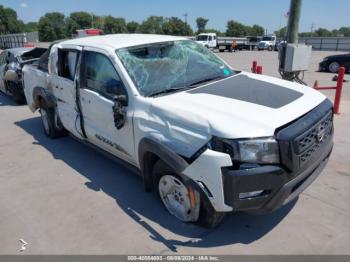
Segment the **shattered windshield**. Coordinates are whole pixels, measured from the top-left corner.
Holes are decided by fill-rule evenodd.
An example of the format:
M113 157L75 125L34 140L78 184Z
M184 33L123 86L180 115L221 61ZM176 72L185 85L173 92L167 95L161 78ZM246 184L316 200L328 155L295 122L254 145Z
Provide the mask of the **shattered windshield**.
M117 50L117 54L142 96L150 96L161 93L166 93L171 91L194 87L198 84L214 80L231 76L233 72L229 67L209 50L192 41L181 40L181 41L162 42L138 47L125 48Z

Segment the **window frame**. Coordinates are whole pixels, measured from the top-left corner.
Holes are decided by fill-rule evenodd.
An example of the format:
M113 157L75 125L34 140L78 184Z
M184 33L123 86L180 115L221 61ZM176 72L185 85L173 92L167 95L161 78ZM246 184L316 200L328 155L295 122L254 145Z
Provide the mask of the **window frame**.
M110 57L104 53L96 50L87 50L83 49L81 56L81 60L79 76L79 89L84 89L89 90L98 94L110 100L113 100L114 95L112 95L97 89L88 87L89 86L84 85L85 79L85 74L84 74L86 63L85 58L85 54L88 53L93 53L105 57L110 63L119 79L121 86L123 90L123 95L124 95L128 98L128 94L127 89L118 71Z

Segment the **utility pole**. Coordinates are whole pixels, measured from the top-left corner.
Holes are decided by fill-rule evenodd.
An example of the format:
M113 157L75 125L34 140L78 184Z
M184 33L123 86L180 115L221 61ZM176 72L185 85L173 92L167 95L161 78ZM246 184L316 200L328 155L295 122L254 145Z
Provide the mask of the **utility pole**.
M287 43L283 45L282 49L280 50L279 57L279 71L283 79L291 81L295 81L302 84L306 84L299 77L299 73L306 70L291 71L290 67L286 71L285 65L287 57L286 55L287 49L290 44L294 44L294 50L299 50L300 53L302 49L307 55L307 49L301 45L300 47L298 44L298 32L300 17L302 0L291 0L290 5L288 24L287 31ZM288 59L289 63L294 63L293 58L289 57ZM311 53L311 48L310 51Z
M184 15L185 19L185 23L187 24L188 13L185 13Z
M314 31L315 24L313 22L311 25L311 33L315 32Z
M287 42L290 43L298 43L298 32L301 9L301 6L302 0L291 0L289 15L288 25L287 34Z

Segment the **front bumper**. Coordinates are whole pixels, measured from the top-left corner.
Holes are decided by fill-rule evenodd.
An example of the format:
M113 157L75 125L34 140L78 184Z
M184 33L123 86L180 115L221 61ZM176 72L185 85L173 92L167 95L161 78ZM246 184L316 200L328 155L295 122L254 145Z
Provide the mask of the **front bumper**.
M318 71L320 72L327 71L327 66L328 66L326 61L321 61L323 62L319 63L319 67Z
M222 168L224 188L224 194L225 204L232 207L234 211L246 211L250 210L256 213L265 213L273 211L288 203L297 197L302 192L317 178L324 168L332 151L333 142L330 142L323 150L323 154L319 156L319 160L296 174L292 174L283 167L281 166L274 166L272 165L243 170L230 170L227 168ZM241 199L239 194L242 193L251 192L263 190L262 194L256 197ZM289 177L295 177L292 179Z
M243 169L233 170L229 167L222 167L225 204L232 207L235 211L252 210L257 213L263 213L272 211L293 200L306 188L314 181L324 168L332 151L333 145L333 133L334 135L332 105L329 100L326 100L309 113L287 126L277 131L276 138L279 144L281 159L281 164L277 165L266 165L248 169Z

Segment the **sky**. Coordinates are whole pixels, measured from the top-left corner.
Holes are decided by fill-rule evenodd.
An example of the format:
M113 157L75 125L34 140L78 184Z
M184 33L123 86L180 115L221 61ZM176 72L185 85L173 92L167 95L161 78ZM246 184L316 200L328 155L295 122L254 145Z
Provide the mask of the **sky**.
M0 0L0 5L12 8L16 10L19 18L25 22L36 21L43 15L48 12L58 11L67 15L72 12L77 11L85 11L99 15L110 15L118 17L123 17L128 21L133 20L137 22L141 22L150 15L154 15L168 17L175 16L185 19L184 14L188 13L188 22L194 30L196 28L195 19L200 16L210 19L206 28L214 28L222 31L226 30L227 21L232 19L247 25L259 24L267 29L268 33L272 33L279 28L286 25L287 21L284 15L288 12L289 8L290 0L233 0L229 1L201 0L112 0L12 0ZM302 0L302 10L299 31L311 31L312 24L314 29L321 27L329 29L334 29L343 26L350 26L350 0Z

